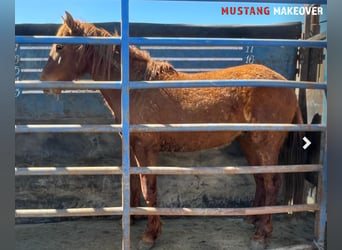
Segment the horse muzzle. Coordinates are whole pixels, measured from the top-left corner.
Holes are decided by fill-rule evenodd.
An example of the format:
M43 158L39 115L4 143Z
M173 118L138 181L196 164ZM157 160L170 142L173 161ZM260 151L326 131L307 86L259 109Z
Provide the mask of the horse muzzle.
M53 94L57 95L61 94L61 89L43 89L44 94Z
M57 94L55 95L61 94L61 89L43 89L44 94ZM44 69L43 71L40 78L41 81L47 81L52 80L48 78L44 72Z

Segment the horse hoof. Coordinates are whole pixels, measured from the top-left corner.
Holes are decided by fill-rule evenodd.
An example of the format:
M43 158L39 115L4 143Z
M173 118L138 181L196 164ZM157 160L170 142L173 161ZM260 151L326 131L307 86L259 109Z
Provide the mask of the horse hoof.
M148 250L153 248L154 244L155 243L144 242L146 241L140 240L138 244L138 248L136 249L141 250Z
M254 240L251 240L250 248L248 249L253 250L262 250L266 249L266 244L263 242L258 241Z

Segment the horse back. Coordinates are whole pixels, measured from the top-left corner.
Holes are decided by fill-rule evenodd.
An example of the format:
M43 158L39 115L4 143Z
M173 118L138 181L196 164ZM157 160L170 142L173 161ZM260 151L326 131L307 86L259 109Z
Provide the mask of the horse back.
M270 87L227 87L187 88L183 88L145 89L132 91L131 122L134 123L230 123L250 123L254 122L265 123L291 123L297 107L297 100L294 89ZM174 71L167 71L163 74L160 74L157 80L194 80L251 79L285 80L285 78L276 72L262 65L244 65L215 71L190 74Z

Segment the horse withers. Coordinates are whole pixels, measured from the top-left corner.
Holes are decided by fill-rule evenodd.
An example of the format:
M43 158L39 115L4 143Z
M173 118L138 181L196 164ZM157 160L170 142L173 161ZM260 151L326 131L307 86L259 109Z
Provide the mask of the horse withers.
M300 111L294 89L270 87L217 87L215 88L180 88L136 89L130 90L130 124L210 123L302 123ZM132 133L130 137L131 155L131 165L140 167L157 165L158 153L162 151L185 152L202 150L229 144L236 138L241 147L250 166L278 165L278 156L287 134L285 131L223 131L221 132L174 132ZM68 81L75 80L86 74L90 74L92 80L121 80L121 64L120 45L60 44L53 44L51 49L49 58L41 75L41 80L58 81ZM134 46L130 46L129 54L130 60L130 81L155 80L211 80L234 79L259 79L286 80L283 76L272 70L262 65L253 64L245 65L207 72L190 74L176 71L170 63L153 60L147 52L140 50ZM256 189L254 206L275 206L281 182L280 174L270 173L268 174L255 174ZM140 184L142 193L148 207L157 207L157 179L155 175L143 175L137 176L131 175L131 206L140 206ZM67 11L63 23L57 32L57 36L95 36L110 37L112 34L91 24L75 20ZM265 240L272 232L272 218L270 214L249 217L249 221L256 225L256 230L252 242L254 247L264 246ZM106 103L118 122L121 122L121 89L100 89ZM151 247L161 232L161 220L159 215L150 215L142 239L146 246ZM54 89L50 92L57 94L61 93L61 89Z

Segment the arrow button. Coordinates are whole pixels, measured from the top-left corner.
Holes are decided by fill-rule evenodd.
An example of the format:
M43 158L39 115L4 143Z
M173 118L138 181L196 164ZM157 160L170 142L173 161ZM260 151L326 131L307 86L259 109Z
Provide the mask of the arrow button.
M306 150L311 144L311 142L308 138L304 137L303 138L303 139L305 143L305 145L303 145L303 149Z

